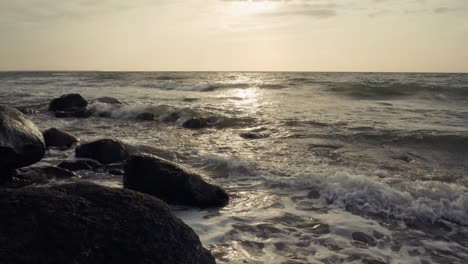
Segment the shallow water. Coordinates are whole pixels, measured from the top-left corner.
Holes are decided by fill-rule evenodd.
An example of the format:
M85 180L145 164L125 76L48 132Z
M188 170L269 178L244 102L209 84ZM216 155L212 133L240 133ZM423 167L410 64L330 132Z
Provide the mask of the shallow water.
M200 210L183 207L174 207L175 212L198 233L205 246L211 249L221 263L468 263L468 107L468 74L294 73L241 73L237 72L203 73L182 72L178 73L34 72L0 73L0 97L3 103L39 111L29 115L40 128L58 127L79 137L83 141L109 137L118 138L133 146L133 152L149 152L180 163L206 175L207 179L225 187L233 199L227 207L216 210ZM52 98L71 92L81 94L90 101L101 96L112 96L124 102L124 106L118 107L92 102L93 117L86 119L56 119L47 113L47 105ZM82 177L74 180L88 180L109 186L122 187L121 177L101 173L77 172ZM65 159L73 159L73 151L50 150L41 163L56 164ZM201 130L182 129L182 123L192 117L209 118L209 127ZM144 112L152 112L158 117L153 121L137 121L135 116ZM247 139L238 135L249 132L261 135L256 139ZM104 112L110 113L110 118L97 117Z

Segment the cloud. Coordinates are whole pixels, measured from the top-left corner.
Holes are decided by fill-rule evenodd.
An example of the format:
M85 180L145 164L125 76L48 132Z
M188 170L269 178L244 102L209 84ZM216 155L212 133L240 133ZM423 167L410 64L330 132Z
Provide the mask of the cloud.
M452 12L458 11L461 9L456 8L440 7L438 8L436 8L432 11L437 14L442 14Z
M301 16L311 18L317 18L319 19L324 18L328 18L336 16L337 14L336 10L330 9L305 9L303 10L286 10L282 11L266 12L261 14L261 15L268 16Z
M119 0L102 0L98 1L84 0L69 0L65 1L45 0L17 0L13 1L7 0L0 0L0 21L8 21L11 23L37 23L61 20L78 20L100 15L113 13L121 11L129 10L143 4L155 3L160 1L136 0L131 1Z

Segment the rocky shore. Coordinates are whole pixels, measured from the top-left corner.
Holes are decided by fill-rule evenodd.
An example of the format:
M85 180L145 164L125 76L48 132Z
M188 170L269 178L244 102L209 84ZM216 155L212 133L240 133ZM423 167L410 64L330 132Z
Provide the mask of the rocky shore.
M205 264L215 263L214 257L203 247L194 231L173 215L166 203L199 207L223 207L229 202L229 195L223 188L205 181L203 176L192 171L184 166L153 155L130 152L128 146L118 139L104 138L91 142L83 142L67 132L51 127L42 133L28 117L17 109L7 106L0 106L0 204L3 209L0 213L1 222L0 229L0 259L6 263L195 263ZM87 118L93 114L92 109L87 109L88 101L79 94L68 94L52 100L49 106L51 118ZM79 170L104 171L111 175L123 175L123 189L104 187L85 182L59 185L54 184L40 185L51 180L77 177L74 172ZM58 151L75 148L75 160L62 160L58 167L34 165L43 158L48 148ZM115 98L106 97L94 99L101 103L117 105L122 103ZM210 122L189 120L190 124L183 126L191 129L203 126ZM139 119L150 120L151 116L147 115Z

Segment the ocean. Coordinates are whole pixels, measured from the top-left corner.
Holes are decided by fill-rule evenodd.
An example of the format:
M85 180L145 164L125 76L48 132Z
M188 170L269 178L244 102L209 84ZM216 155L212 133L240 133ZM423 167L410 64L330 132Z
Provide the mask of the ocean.
M82 142L103 138L117 138L132 146L134 151L151 153L176 162L204 174L207 180L223 186L231 196L230 204L224 208L203 210L173 205L174 213L194 229L205 246L211 250L219 263L267 263L271 264L330 263L468 263L468 74L378 73L222 72L0 72L0 99L1 103L30 110L28 116L43 130L52 127L62 129L80 138ZM46 110L52 98L69 93L79 93L89 101L93 116L89 118L56 118ZM122 177L99 172L77 171L78 177L70 181L87 181L118 188L122 188ZM65 151L51 149L39 165L57 165L60 161L74 159L74 149ZM185 129L182 124L193 117L206 118L207 126L201 129ZM114 97L124 102L122 107L92 101L103 96ZM153 121L137 120L139 114L151 112L156 116ZM59 184L64 181L53 180L48 184Z

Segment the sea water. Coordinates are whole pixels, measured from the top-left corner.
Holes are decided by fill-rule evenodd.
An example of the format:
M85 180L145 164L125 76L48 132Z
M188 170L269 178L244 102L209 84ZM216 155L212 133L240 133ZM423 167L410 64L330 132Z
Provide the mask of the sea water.
M147 152L172 160L205 175L207 180L223 186L231 196L231 203L224 208L205 210L180 206L173 206L174 213L193 228L220 263L468 263L468 74L365 73L197 72L2 72L0 76L0 103L30 110L28 116L42 129L56 127L76 135L83 142L103 138L118 138L129 144L134 152ZM48 103L54 98L66 93L79 93L89 100L93 116L85 119L59 119L47 112ZM84 180L118 188L122 187L122 178L104 173L80 171L75 181ZM74 158L74 151L49 150L40 164L55 164ZM209 119L208 127L196 130L183 128L182 123L194 117ZM102 96L114 97L125 103L119 107L93 101ZM154 121L136 120L137 115L149 112L155 115ZM105 112L109 118L98 117Z

